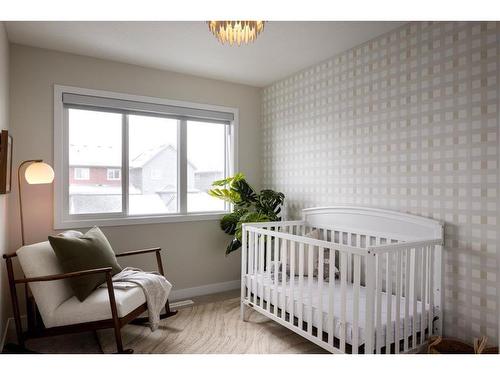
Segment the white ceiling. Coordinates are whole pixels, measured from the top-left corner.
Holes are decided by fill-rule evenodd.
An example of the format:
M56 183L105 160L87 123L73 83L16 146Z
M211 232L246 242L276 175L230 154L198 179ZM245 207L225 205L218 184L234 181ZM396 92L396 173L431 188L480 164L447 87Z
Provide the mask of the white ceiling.
M312 22L306 21L294 22L274 21L266 23L264 31L253 44L239 47L235 46L221 45L209 31L206 23L201 21L167 21L163 22L6 22L8 37L11 42L156 68L262 87L373 38L400 26L404 22Z

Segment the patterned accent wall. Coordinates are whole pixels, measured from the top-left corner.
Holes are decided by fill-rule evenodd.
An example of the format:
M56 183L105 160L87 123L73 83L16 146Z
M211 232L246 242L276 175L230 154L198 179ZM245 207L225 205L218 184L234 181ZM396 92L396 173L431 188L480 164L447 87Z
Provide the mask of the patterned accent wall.
M494 344L498 335L497 281L500 276L497 264L500 218L498 213L499 187L499 57L500 23L423 22L411 23L298 73L262 90L262 114L263 186L283 191L288 199L288 217L298 218L301 208L332 205L354 205L392 209L445 221L445 334L468 340L479 335L487 335Z

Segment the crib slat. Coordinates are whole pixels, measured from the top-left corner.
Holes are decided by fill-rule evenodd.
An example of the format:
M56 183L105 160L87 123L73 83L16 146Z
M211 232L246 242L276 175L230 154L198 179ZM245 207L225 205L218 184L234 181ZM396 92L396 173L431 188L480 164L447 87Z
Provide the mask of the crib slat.
M347 259L347 279L350 283L353 281L352 264L352 257L350 253L346 253ZM346 237L345 245L352 245L352 233L348 232L346 233L347 239Z
M387 260L386 267L386 301L387 305L386 312L386 341L385 354L390 354L390 350L392 339L392 260L393 262L391 253L387 253L386 256Z
M266 261L266 279L268 284L266 296L267 300L266 308L268 312L271 312L271 300L272 294L271 296L272 290L271 271L272 249L272 236L268 234L267 238L266 255L267 260ZM272 230L271 226L268 230Z
M422 276L421 285L421 310L420 333L421 331L420 340L420 344L423 344L425 341L426 316L426 293L427 271L427 256L428 246L422 247L422 269L421 278Z
M365 330L364 338L365 342L365 354L373 354L374 342L374 308L373 308L375 300L374 301L375 293L375 257L372 253L368 252L368 254L365 258L366 264L366 279L365 283L366 287Z
M290 303L289 312L290 316L289 320L292 325L295 325L294 321L295 311L294 313L295 297L295 291L294 293L295 285L295 249L296 245L295 241L290 241L290 253L289 251L290 257L290 298L289 296Z
M274 263L274 276L273 285L274 289L273 298L273 314L277 316L278 308L278 285L279 263L279 239L278 237L274 237L274 259L273 257Z
M298 322L299 329L303 329L303 323L304 307L303 303L304 277L304 243L301 242L299 245L299 287L298 310L299 317Z
M359 297L361 277L361 257L358 255L353 255L354 259L354 280L353 303L353 322L352 326L353 330L352 337L352 354L358 354L359 339L358 341L359 333Z
M318 294L319 292L318 301L318 307L317 309L318 313L317 336L322 341L323 325L323 318L322 314L323 310L323 287L324 279L323 281L324 275L324 248L320 247L322 248L318 248L318 273L317 277L318 285Z
M259 271L260 283L259 287L260 295L259 304L262 309L263 307L265 294L264 283L264 265L265 251L264 247L265 235L262 234L260 237L259 246Z
M251 302L252 296L254 292L254 259L254 248L255 232L250 231L249 234L249 244L248 249L249 253L249 257L248 272L250 276L250 282L248 298L249 302Z
M417 344L417 309L418 287L418 277L419 259L420 249L415 247L414 252L413 270L412 281L413 285L412 304L413 309L412 324L412 349L416 348Z
M346 300L347 278L347 254L344 252L340 252L340 266L341 288L341 300L340 323L340 350L345 353L346 337Z
M328 326L328 341L329 345L334 346L334 336L335 332L334 329L335 325L334 308L334 292L335 270L335 252L333 248L329 248L329 253L330 274L329 283L329 289L328 304L328 320L327 318Z
M429 336L433 336L433 325L434 311L433 313L434 305L434 288L433 284L434 276L434 244L429 249L429 289L428 293L429 305L429 315L428 319L429 323Z
M254 305L257 305L258 292L259 284L258 277L259 253L259 234L255 233L254 234L254 242L253 240L254 246L254 284L253 297L253 301Z
M308 280L308 297L307 301L308 301L309 320L307 326L307 332L312 336L312 327L314 322L313 309L313 287L312 289L313 281L313 255L314 248L312 245L308 245L308 276L307 274Z
M248 232L245 228L242 233L242 265L241 267L242 271L241 294L241 302L247 298L248 289L247 284L248 280L247 273L248 275L247 268L247 259L248 255L247 246L247 236ZM244 319L243 312L243 306L242 308L241 317L242 321Z
M404 285L405 289L405 299L404 322L404 351L407 352L409 347L409 343L408 342L410 333L409 332L409 313L410 293L411 259L411 255L410 250L408 247L405 251L406 255L405 273L404 277L405 281Z
M281 318L286 321L286 289L287 281L286 283L287 275L286 271L287 261L287 240L283 239L282 242L282 248L281 252L282 256L282 279L281 308Z
M376 323L376 354L380 354L383 343L382 340L382 265L383 261L382 258L382 254L379 254L376 258L377 269L376 278Z
M395 340L394 338L395 346L395 352L397 355L400 351L400 340L401 336L400 327L401 322L400 319L401 310L402 280L402 252L398 250L397 254L396 283L396 310L395 315L396 313L395 320Z

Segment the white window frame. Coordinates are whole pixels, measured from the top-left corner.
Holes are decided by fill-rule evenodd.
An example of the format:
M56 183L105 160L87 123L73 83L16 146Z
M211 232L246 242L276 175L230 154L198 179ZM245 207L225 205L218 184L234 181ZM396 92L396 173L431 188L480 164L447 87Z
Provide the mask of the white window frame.
M86 167L74 167L74 172L73 179L75 180L82 181L86 181L90 180L90 169ZM79 172L85 176L83 177L76 172ZM81 173L85 171L87 172L85 173Z
M121 180L121 168L107 168L107 180L110 181L117 181ZM114 176L114 172L115 172L118 171L118 176L116 179ZM110 178L110 171L112 176Z
M63 94L74 94L92 97L104 98L110 102L114 100L125 100L142 103L153 106L157 105L177 107L181 110L191 110L224 112L232 115L233 119L227 126L226 146L228 157L225 174L228 176L234 174L238 169L238 150L237 152L239 113L238 108L181 101L120 93L59 85L54 85L54 167L55 171L54 192L54 229L87 228L95 225L104 226L113 226L177 222L211 220L217 220L230 211L230 206L226 204L226 211L187 213L187 135L186 126L187 118L181 114L177 116L179 120L178 135L179 152L178 157L178 191L180 212L173 214L158 214L131 216L126 212L112 213L69 215L69 174L68 156L69 150L67 124L68 109L63 103ZM122 194L124 203L128 194L128 175L123 170L128 170L128 146L123 150L122 179ZM123 131L124 143L127 146L128 138L126 132L128 128L124 123ZM204 121L202 117L197 121Z

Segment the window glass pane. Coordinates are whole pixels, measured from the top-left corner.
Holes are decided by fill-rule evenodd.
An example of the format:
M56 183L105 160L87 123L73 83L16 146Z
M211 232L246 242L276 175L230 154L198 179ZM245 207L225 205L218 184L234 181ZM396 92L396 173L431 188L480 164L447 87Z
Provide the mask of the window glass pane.
M188 164L187 183L188 187L187 202L187 212L225 211L225 206L224 202L210 196L207 192L210 188L213 181L224 178L225 176L225 141L226 133L224 124L221 124L187 121L187 154Z
M75 109L69 109L69 188L69 214L111 213L122 212L122 189L120 176L113 180L108 179L108 172L109 168L120 170L122 163L122 114Z
M129 115L129 214L134 215L174 213L178 211L177 172L177 120L149 116Z

